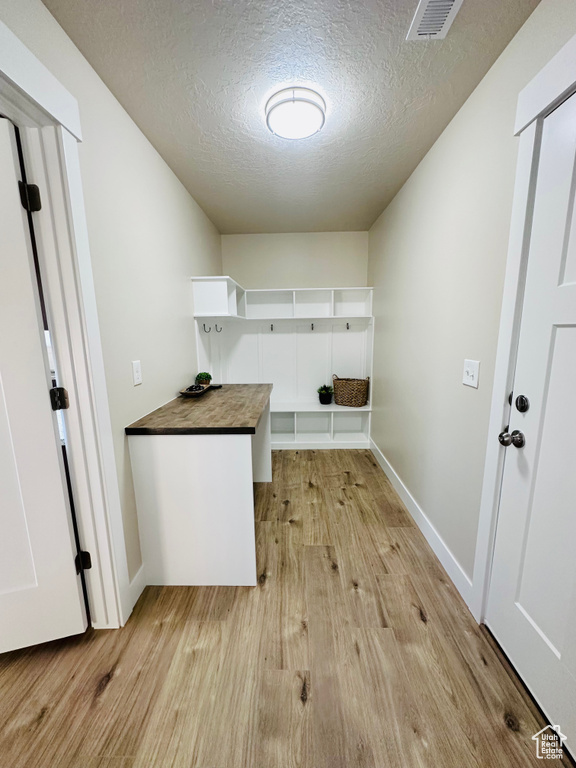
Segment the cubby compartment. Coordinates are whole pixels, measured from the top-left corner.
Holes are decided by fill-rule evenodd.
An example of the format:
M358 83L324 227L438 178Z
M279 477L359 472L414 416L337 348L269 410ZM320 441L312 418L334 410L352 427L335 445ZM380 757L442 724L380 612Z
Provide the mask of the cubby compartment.
M287 318L294 317L294 298L293 291L247 291L246 296L246 316L249 318Z
M368 316L371 314L372 292L370 289L338 289L334 291L334 315L342 317Z
M273 443L295 442L295 414L292 412L273 412L271 415L271 438Z
M333 440L336 442L345 442L349 443L364 442L368 440L369 416L367 412L358 412L351 408L349 412L335 412L333 415Z
M301 291L295 291L295 316L305 318L328 317L332 315L332 309L333 295L331 290L303 290Z
M298 442L306 443L329 442L331 439L331 413L318 413L310 412L302 413L298 412L296 415L296 433Z

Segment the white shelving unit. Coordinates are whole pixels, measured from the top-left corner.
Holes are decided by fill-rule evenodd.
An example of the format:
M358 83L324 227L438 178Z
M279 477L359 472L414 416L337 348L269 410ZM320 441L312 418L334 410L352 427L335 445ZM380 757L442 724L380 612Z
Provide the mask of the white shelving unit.
M342 377L362 378L372 375L373 336L372 289L363 287L310 289L275 289L245 290L229 276L193 278L194 314L196 319L198 370L209 370L217 381L224 383L274 383L271 401L272 447L283 449L369 447L371 407L353 408L335 405L321 406L316 393L318 385L331 383L333 372Z
M194 317L199 318L226 317L248 319L324 318L337 317L349 318L356 317L371 317L372 305L372 288L306 289L265 289L245 290L229 276L193 277Z

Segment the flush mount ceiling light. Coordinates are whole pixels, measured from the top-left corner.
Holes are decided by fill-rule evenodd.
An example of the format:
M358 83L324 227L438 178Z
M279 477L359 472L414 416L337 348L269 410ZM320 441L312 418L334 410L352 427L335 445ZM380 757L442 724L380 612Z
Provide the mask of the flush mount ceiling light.
M280 90L269 99L265 107L266 121L269 130L276 135L288 139L301 139L309 137L316 133L323 127L325 120L326 104L323 98L316 92L310 89L301 87L292 87Z

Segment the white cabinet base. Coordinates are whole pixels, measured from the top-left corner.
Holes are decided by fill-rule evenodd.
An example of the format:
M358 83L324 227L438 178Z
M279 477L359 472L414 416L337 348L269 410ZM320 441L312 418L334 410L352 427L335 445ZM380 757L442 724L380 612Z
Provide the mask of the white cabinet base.
M256 586L256 568L253 490L252 442L258 435L241 434L237 435L129 435L129 442L138 514L141 545L147 585L213 585ZM255 445L260 479L266 476L265 445Z

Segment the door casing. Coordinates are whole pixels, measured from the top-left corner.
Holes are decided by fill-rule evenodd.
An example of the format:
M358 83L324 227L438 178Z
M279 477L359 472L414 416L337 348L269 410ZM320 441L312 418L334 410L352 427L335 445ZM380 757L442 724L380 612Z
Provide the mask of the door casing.
M499 444L497 437L509 420L510 406L507 398L513 387L531 230L543 119L562 102L576 92L576 36L574 36L521 92L518 99L515 133L520 139L511 224L495 370L475 557L471 600L469 606L476 620L481 623L485 617L502 481L505 449Z
M77 101L4 24L0 21L0 112L20 128L30 181L39 185L42 193L42 210L34 214L47 303L51 317L55 355L63 384L69 390L71 406L66 413L71 478L82 545L91 552L93 567L86 574L93 624L95 628L117 628L126 622L144 585L142 577L129 581L119 492L88 239L79 162L78 143L82 137Z

